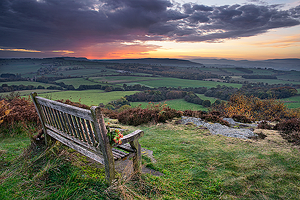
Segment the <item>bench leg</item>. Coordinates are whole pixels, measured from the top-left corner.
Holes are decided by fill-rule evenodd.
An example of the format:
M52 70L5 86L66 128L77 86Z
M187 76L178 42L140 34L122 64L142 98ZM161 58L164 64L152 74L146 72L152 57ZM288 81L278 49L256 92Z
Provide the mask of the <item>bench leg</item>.
M109 150L111 151L108 150L106 155L102 155L104 156L105 168L106 180L109 185L111 185L112 182L115 178L115 171L114 160L113 155L111 149Z
M131 147L136 150L136 153L134 157L133 158L133 165L134 173L138 175L138 177L141 173L141 146L138 141L139 140L135 140L131 142L130 143Z

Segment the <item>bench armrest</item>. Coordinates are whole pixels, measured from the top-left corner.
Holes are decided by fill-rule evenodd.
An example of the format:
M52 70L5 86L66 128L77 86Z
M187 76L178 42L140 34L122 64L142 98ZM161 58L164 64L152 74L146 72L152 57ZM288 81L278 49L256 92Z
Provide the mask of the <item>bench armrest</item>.
M124 144L135 140L138 139L144 135L144 132L141 130L137 130L129 134L124 136L125 137L121 138L122 144Z

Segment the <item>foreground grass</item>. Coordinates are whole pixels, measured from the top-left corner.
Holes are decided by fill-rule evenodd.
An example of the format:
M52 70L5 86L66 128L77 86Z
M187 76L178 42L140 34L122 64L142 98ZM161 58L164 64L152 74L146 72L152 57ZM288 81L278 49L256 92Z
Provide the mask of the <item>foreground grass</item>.
M165 123L167 124L150 125L137 127L145 131L145 135L140 139L141 146L152 151L157 162L152 164L149 158L143 156L143 164L150 168L160 171L165 174L158 177L145 173L139 181L133 180L129 181L119 176L116 184L109 188L104 182L104 171L102 166L90 161L81 155L58 143L47 149L43 146L31 146L18 157L16 152L14 161L8 160L5 156L19 146L15 141L29 143L23 136L17 137L12 140L8 138L0 140L0 146L2 154L0 173L0 199L141 199L300 199L300 154L299 147L293 146L282 139L278 133L269 131L264 133L268 136L263 140L244 140L222 136L210 135L207 130L200 129L192 125L188 126ZM137 129L134 127L124 127L131 129ZM8 143L12 143L11 147L7 147Z

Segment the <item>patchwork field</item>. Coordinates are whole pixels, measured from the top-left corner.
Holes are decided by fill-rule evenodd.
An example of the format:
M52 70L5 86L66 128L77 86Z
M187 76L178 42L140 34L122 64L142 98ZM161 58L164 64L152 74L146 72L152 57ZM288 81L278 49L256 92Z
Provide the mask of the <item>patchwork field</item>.
M121 91L105 92L102 90L86 90L82 91L63 91L44 94L38 95L49 99L55 100L68 99L74 102L79 102L86 105L90 106L94 105L97 106L101 103L106 104L110 102L111 101L116 100L126 95L130 95L136 93L136 91Z
M131 85L138 84L144 85L150 87L183 87L181 88L190 87L209 87L207 88L215 87L218 85L225 85L229 87L230 86L234 87L239 88L243 85L242 84L226 83L210 81L194 80L183 79L171 78L162 77L161 79L157 80L137 82L134 82L130 83Z
M199 105L187 102L183 99L177 99L173 100L170 100L161 102L159 102L163 104L167 104L168 107L178 110L199 110L208 111L208 108L206 108L201 105ZM130 102L131 106L134 107L141 106L141 108L148 108L146 107L150 104L147 102ZM157 104L158 102L154 103Z
M12 81L10 82L0 82L0 86L2 86L2 84L7 84L8 86L15 85L23 85L25 86L32 85L36 87L40 85L46 88L46 87L53 86L58 86L53 84L48 84L39 82L25 81Z
M58 82L62 82L67 85L73 85L76 90L80 85L96 85L100 83L98 83L87 80L84 78L71 78L69 79L61 79L54 82L60 83Z

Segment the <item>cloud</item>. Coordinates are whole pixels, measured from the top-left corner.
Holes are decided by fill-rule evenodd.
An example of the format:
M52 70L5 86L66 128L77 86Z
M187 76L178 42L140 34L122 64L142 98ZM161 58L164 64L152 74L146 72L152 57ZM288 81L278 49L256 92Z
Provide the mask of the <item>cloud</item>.
M282 10L280 5L254 4L257 0L252 0L250 4L240 5L209 6L189 3L181 5L175 4L168 0L55 0L0 0L0 46L9 49L32 49L39 51L51 52L60 49L67 49L71 52L100 44L120 42L145 41L151 40L156 41L219 42L228 39L234 39L262 34L272 29L295 26L300 24L300 5L287 10Z
M24 49L9 49L5 48L7 49L0 48L0 51L8 51L19 52L23 52L36 53L40 53L41 51L34 50Z
M268 41L257 43L253 43L252 45L261 47L265 47L282 48L291 47L300 46L300 34L295 35L287 36L285 37L280 39Z

